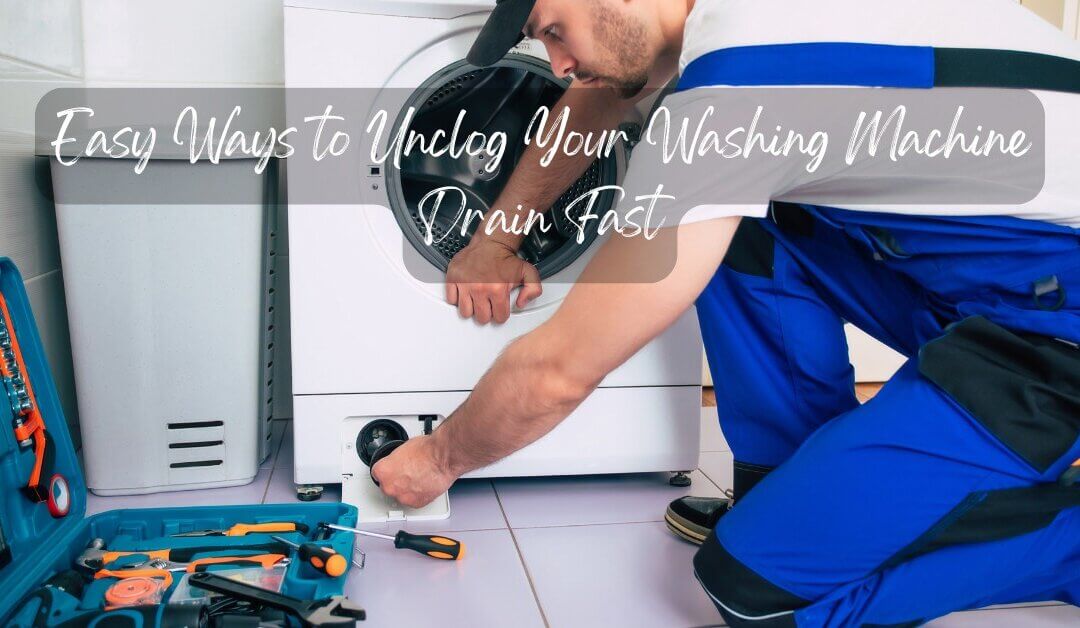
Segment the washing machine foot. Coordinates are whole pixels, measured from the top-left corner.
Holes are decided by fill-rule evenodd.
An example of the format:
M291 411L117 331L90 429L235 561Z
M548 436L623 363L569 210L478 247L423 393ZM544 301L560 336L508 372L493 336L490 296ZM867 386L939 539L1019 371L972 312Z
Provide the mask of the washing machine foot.
M322 496L324 489L323 485L300 484L302 485L296 485L296 495L298 500L307 502L319 500Z
M669 479L669 483L671 486L684 488L691 486L692 480L689 475L690 471L679 471L671 473L675 474Z

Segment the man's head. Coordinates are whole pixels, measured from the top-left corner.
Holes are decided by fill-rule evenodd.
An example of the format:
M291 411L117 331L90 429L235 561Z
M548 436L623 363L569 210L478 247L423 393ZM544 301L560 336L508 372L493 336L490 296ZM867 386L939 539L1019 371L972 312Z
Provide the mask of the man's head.
M584 84L598 84L615 88L625 97L632 97L646 85L650 70L667 45L656 0L498 0L496 7L469 54L468 60L475 65L485 66L495 63L523 36L535 39L545 46L554 72L559 77L571 75Z

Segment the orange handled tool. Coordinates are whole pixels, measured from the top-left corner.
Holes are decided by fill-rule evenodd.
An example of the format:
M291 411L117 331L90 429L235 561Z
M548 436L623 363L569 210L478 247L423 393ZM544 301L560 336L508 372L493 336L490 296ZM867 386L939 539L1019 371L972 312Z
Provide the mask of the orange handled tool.
M464 556L465 548L459 541L441 535L423 535L411 534L403 530L399 531L395 536L386 535L333 524L321 524L331 529L339 530L361 535L384 539L393 541L396 548L412 550L433 558L444 560L459 560Z
M298 544L274 535L273 539L296 549L300 560L308 563L319 572L331 577L339 577L347 571L347 562L344 556L337 553L331 548L312 543Z
M56 518L66 516L70 507L70 490L66 478L52 470L55 460L54 444L47 438L44 420L38 407L37 401L14 327L14 323L6 300L0 294L0 377L3 381L0 392L7 392L15 417L13 427L16 440L20 447L33 447L34 463L27 482L22 491L32 502L45 502L52 516Z
M209 566L214 565L235 565L242 566L250 564L255 564L259 565L265 569L269 569L286 560L286 556L282 554L260 554L262 555L244 556L213 557L198 559L188 563L184 570L189 573L193 573L206 571Z
M411 534L401 529L394 538L394 543L396 548L410 549L434 558L445 560L460 560L464 554L464 547L459 541L438 535L421 535Z
M281 552L289 549L278 542L259 544L240 545L234 548L227 548L219 546L192 547L159 549L142 549L115 551L101 549L104 544L100 539L94 539L91 544L76 561L77 566L89 571L100 570L115 561L128 556L143 557L143 560L135 564L142 565L152 562L169 563L171 567L184 567L193 562L198 554L210 552L218 552L228 549L239 552L252 552L252 554L237 556L245 558L256 558L260 555L284 556Z
M184 571L190 574L206 571L207 567L213 565L243 565L256 564L262 566L262 569L267 569L286 560L285 553L260 553L253 556L217 556L209 558L203 558L186 563L166 561L160 558L149 558L145 561L117 569L109 570L99 570L94 573L94 579L107 578L130 578L138 576L158 576L172 572Z
M229 536L245 536L251 534L299 532L306 535L308 529L306 525L292 522L267 522L265 523L239 523L224 529L212 529L187 532L171 535L175 537Z
M168 570L156 568L137 568L134 569L100 570L93 575L95 580L107 578L125 579L138 578L150 578L154 579L158 578L162 578L164 588L168 588L173 583L173 576Z
M146 561L125 568L109 569L101 569L94 573L94 579L112 578L123 579L142 577L153 578L165 578L167 588L172 582L171 571L185 571L189 573L196 573L205 571L211 566L233 565L237 566L258 565L268 569L286 560L286 556L282 554L262 554L247 556L231 556L211 557L194 560L188 563L176 563L165 560L159 557L150 557Z

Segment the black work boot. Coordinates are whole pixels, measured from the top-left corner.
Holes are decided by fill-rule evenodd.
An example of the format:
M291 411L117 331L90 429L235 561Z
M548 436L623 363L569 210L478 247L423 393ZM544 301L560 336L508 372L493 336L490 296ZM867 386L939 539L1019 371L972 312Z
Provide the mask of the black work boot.
M735 461L734 466L734 475L733 490L724 490L725 497L701 497L687 496L673 501L668 505L665 515L665 523L673 533L689 542L700 545L714 528L720 519L734 504L736 496L745 495L774 468Z

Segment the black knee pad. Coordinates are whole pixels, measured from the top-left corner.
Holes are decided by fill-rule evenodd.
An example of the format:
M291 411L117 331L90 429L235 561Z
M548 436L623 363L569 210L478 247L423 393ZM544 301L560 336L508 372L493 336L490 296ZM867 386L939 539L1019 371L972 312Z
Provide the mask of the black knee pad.
M761 226L760 219L743 218L740 222L723 261L723 265L739 273L767 278L773 278L774 254L775 240L771 234Z
M751 464L735 460L733 464L734 471L733 482L733 493L736 501L743 497L771 472L775 467Z
M726 621L733 628L795 628L794 611L808 605L808 601L798 597L770 582L733 557L718 540L714 532L708 536L693 559L695 575Z

